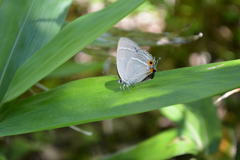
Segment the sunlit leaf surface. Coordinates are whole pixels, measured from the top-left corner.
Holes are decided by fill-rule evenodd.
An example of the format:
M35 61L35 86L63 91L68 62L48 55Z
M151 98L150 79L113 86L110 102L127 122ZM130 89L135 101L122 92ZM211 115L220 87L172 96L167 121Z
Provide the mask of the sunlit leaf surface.
M17 100L4 105L0 111L0 136L12 135L68 126L70 125L79 124L124 116L148 111L175 104L187 103L222 93L226 91L240 86L239 80L240 75L236 74L240 68L240 60L230 61L199 66L195 67L191 67L159 72L153 80L147 81L127 90L121 90L116 78L118 76L110 76L90 78L74 81L49 91L29 98L24 100Z

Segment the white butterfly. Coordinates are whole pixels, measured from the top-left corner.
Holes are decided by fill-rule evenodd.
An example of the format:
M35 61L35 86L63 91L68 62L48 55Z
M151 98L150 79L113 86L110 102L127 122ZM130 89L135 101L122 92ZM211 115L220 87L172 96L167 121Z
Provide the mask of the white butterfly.
M156 71L157 62L154 57L146 51L140 48L136 43L131 40L123 37L119 39L117 51L117 68L118 74L120 78L119 82L125 87L126 86L130 86L143 81L146 80L151 79L153 78Z

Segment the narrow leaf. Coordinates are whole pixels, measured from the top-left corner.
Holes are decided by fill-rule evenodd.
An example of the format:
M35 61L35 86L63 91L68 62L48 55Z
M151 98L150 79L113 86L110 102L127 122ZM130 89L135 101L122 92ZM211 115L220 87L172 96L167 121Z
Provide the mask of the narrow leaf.
M106 158L103 160L131 160L135 159L140 160L164 160L172 158L172 157L181 155L186 154L195 154L197 153L197 149L195 143L190 139L186 137L182 138L178 137L178 131L175 129L171 130L169 130L159 134L139 144L128 149L126 149L120 152Z
M113 25L136 8L145 1L143 0L119 0L102 10L98 12L93 13L83 16L69 24L49 43L35 54L23 65L19 69L16 74L4 99L5 102L18 96L47 75L66 61L82 49L88 44L105 32Z
M5 94L14 75L18 68L32 55L38 50L44 46L49 40L53 38L60 29L64 21L67 10L71 2L71 0L30 0L2 0L0 7L0 19L1 23L0 28L0 40L1 38L0 52L0 102Z
M186 104L180 104L163 108L161 110L162 113L170 119L177 123L179 126L179 135L184 134L191 138L195 143L197 147L199 152L203 150L206 154L210 154L214 152L218 151L218 146L220 141L221 135L220 119L217 116L217 111L215 106L213 106L212 101L209 97L208 99L204 99L194 102Z
M83 79L71 82L52 90L23 100L17 100L2 106L0 110L0 136L12 135L62 127L113 118L135 114L144 112L175 104L187 103L216 95L240 86L239 80L240 74L236 74L240 69L240 60L234 60L225 62L209 64L195 67L191 67L159 72L153 80L148 81L141 83L134 87L127 90L121 90L116 78L118 76L109 76Z

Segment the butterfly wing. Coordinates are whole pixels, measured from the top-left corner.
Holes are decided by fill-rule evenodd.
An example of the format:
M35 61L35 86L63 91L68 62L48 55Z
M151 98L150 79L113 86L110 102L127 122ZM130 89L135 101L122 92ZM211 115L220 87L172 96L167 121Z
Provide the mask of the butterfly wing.
M122 48L133 49L141 49L138 45L138 44L128 38L124 37L121 37L119 40L118 44L118 48Z
M138 45L134 42L131 40L123 37L119 39L117 51L117 67L118 73L122 81L126 83L128 82L127 71L127 65L129 61L136 51L136 49L140 49Z
M127 38L120 38L118 45L117 54L117 67L118 73L122 81L127 84L134 84L143 81L146 77L150 75L147 62L153 59L153 57L147 52L141 49L136 43L131 40Z
M144 55L146 51L143 52L143 50L139 51L138 50L137 54L134 54L130 59L128 62L126 70L126 75L127 73L128 80L130 84L134 84L142 81L151 74L151 73L148 66L148 61L153 59L149 59L148 56L142 55L143 53Z

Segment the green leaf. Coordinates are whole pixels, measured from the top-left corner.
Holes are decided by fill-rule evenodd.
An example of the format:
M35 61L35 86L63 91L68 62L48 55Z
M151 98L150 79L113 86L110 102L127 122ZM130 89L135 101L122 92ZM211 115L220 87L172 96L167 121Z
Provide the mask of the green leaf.
M198 148L198 151L203 151L207 154L210 154L214 152L218 151L218 146L220 142L221 135L221 131L220 120L217 115L217 111L215 106L213 106L212 101L209 97L208 99L204 99L194 102L186 104L180 104L172 106L169 106L161 109L161 112L170 119L177 123L179 126L179 135L183 134L188 136L192 138Z
M4 157L5 156L0 154L0 160L6 160L6 158ZM1 4L1 0L0 2Z
M117 153L105 159L110 160L114 160L118 159L125 160L131 159L146 160L151 159L162 160L168 159L184 154L196 154L209 149L212 151L217 151L220 138L221 129L220 128L220 121L217 116L216 109L212 104L212 102L210 98L204 99L185 104L181 104L165 107L160 109L163 114L178 124L178 128L173 130L162 133L147 140L137 145L124 150Z
M195 154L197 153L197 149L195 144L192 140L187 137L182 138L182 139L178 137L178 133L177 129L172 129L159 134L139 144L128 149L126 149L109 157L105 158L105 160L131 160L135 159L140 160L164 160L177 156L185 154Z
M71 82L47 92L22 100L17 100L2 106L0 110L0 136L12 135L62 127L113 118L135 114L157 109L164 106L169 106L175 104L187 103L225 92L234 88L240 87L239 78L240 80L240 74L236 74L240 69L240 60L216 63L193 67L184 68L167 71L158 72L153 80L147 81L139 84L134 87L124 91L120 90L120 86L117 82L116 76L109 76L83 79Z
M60 33L55 36L53 40L41 49L36 53L25 63L20 67L15 76L4 99L4 103L5 102L18 96L47 75L74 55L82 49L88 44L105 32L121 19L132 11L137 7L145 1L143 0L119 0L100 11L86 15L81 17L69 24L60 31Z
M8 88L11 81L15 73L20 66L32 55L38 50L43 47L46 43L54 37L61 28L61 27L64 22L68 7L70 6L71 0L30 0L2 0L0 7L0 19L1 23L0 28L0 37L1 41L0 54L0 100L1 101Z

